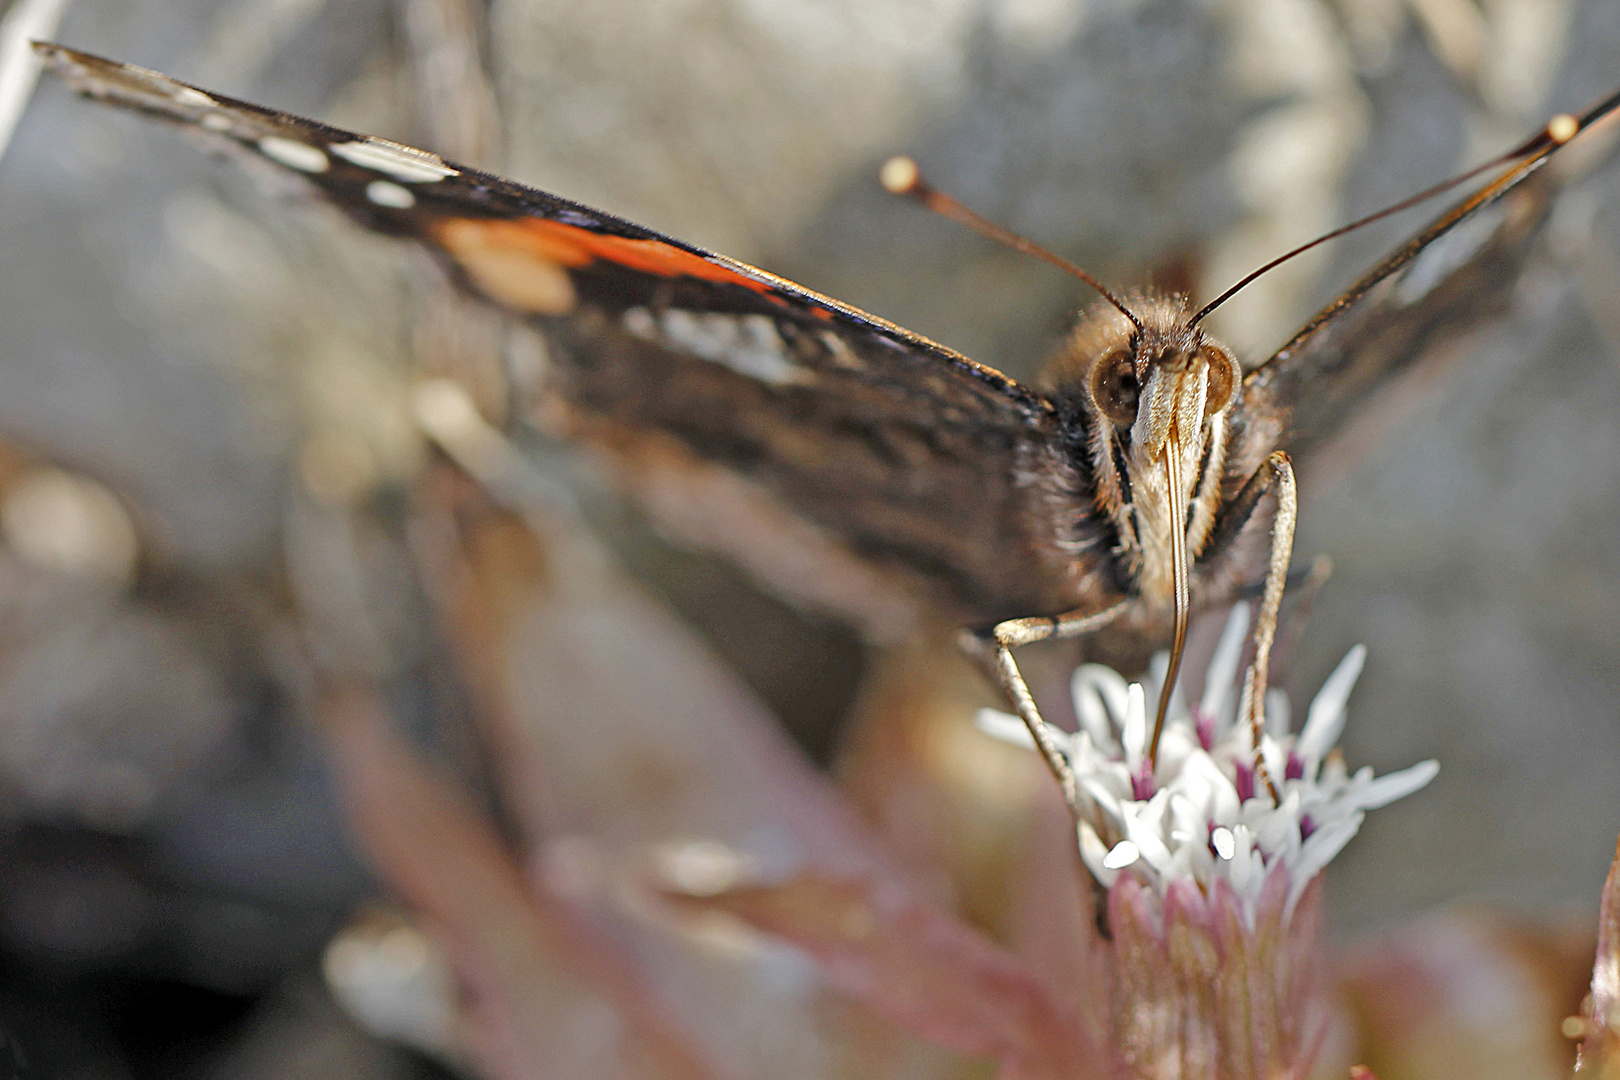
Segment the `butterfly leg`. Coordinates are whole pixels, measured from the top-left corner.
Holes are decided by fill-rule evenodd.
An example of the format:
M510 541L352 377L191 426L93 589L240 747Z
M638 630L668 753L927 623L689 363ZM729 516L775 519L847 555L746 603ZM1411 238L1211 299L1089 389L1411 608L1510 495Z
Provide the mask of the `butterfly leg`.
M1288 574L1297 517L1297 487L1289 456L1281 450L1271 454L1247 482L1227 511L1228 520L1217 527L1221 534L1231 536L1247 521L1261 498L1268 493L1275 493L1276 507L1271 526L1270 553L1260 607L1254 630L1255 656L1247 674L1239 714L1247 716L1257 756L1264 724L1264 700L1269 678L1270 653L1275 637L1279 610Z
M1081 797L1077 781L1067 758L1053 737L1053 730L1042 718L1028 686L1011 652L1014 647L1045 640L1075 638L1106 627L1126 610L1129 602L1124 601L1101 611L1077 611L1058 616L1015 619L997 624L988 634L968 633L963 635L963 648L983 664L992 680L1000 687L1029 731L1050 770L1059 783L1066 801L1077 816L1082 813Z

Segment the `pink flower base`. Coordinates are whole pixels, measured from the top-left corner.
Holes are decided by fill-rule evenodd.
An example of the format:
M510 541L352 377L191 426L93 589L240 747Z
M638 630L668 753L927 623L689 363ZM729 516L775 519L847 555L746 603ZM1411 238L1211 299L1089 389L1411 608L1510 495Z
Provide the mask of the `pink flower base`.
M1291 913L1287 911L1288 877L1279 869L1269 874L1250 918L1240 897L1222 880L1207 895L1190 881L1171 882L1165 898L1126 874L1107 893L1111 941L1100 942L1110 983L1113 1033L1121 1075L1136 1080L1250 1080L1305 1077L1325 1036L1329 1020L1319 976L1320 877L1307 886Z

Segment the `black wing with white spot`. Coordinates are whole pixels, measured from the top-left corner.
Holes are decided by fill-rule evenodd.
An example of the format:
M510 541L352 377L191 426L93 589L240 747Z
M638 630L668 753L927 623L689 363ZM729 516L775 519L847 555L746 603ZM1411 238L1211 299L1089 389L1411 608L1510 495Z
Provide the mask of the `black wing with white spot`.
M553 347L559 393L541 413L556 427L611 453L667 521L753 567L767 582L887 629L899 629L925 608L966 624L1070 610L1115 589L1083 476L1085 432L1040 394L921 336L753 267L664 236L599 211L451 162L431 153L219 96L149 71L53 45L35 45L51 69L88 96L184 125L300 176L364 226L424 242L475 293L542 324Z

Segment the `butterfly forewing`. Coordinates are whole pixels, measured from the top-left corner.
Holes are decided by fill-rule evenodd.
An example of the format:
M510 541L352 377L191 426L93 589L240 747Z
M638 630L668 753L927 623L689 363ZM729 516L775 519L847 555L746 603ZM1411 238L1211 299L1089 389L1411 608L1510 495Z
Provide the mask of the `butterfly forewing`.
M1105 567L1106 537L1093 520L1071 446L1086 434L1041 394L929 340L780 278L578 204L397 144L225 98L151 72L54 46L39 46L51 66L84 93L193 128L303 178L366 227L416 239L435 251L464 285L508 309L541 321L553 346L555 392L537 412L554 428L610 454L663 518L682 532L737 559L778 589L855 617L880 635L902 633L927 614L960 625L984 625L1036 611L1064 611L1114 587Z

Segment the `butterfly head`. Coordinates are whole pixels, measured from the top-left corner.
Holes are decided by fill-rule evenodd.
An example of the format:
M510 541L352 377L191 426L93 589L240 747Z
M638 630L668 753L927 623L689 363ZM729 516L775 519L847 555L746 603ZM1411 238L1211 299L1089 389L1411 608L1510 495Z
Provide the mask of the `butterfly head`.
M1129 299L1135 322L1110 304L1100 304L1083 318L1044 380L1055 396L1078 405L1093 418L1097 447L1114 459L1116 446L1131 465L1146 468L1163 459L1167 445L1174 444L1191 467L1202 453L1212 419L1227 412L1238 385L1240 370L1230 351L1188 322L1190 313L1184 298L1165 296L1140 296Z
M1135 595L1150 607L1171 613L1173 634L1165 687L1173 687L1185 644L1190 609L1192 565L1211 533L1220 504L1225 442L1225 418L1234 401L1241 371L1231 353L1195 326L1185 298L1150 294L1100 304L1084 317L1044 380L1054 400L1084 420L1098 508L1112 520L1118 535L1117 553L1129 574ZM1161 697L1152 744L1156 749L1169 693Z

